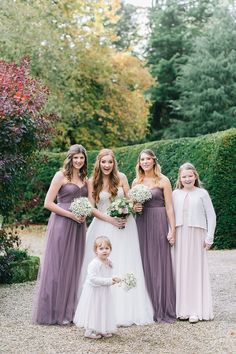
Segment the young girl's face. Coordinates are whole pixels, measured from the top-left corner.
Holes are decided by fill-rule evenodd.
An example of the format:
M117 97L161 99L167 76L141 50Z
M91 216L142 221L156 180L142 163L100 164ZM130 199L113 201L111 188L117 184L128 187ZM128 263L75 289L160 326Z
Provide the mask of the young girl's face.
M102 243L97 247L96 252L98 258L102 261L106 260L109 256L111 252L111 249L107 243L104 242Z
M101 170L104 175L109 175L112 171L114 167L114 161L112 156L108 154L101 158L100 162L100 166Z
M142 168L144 172L147 172L152 170L155 163L153 158L149 155L145 153L142 153L139 160L140 167Z
M77 153L79 154L74 154L72 158L73 167L76 169L79 169L80 170L83 166L85 162L85 157L83 153Z
M191 170L185 170L185 169L181 171L180 176L180 181L184 189L190 189L194 188L195 180L196 182L196 177L193 171Z

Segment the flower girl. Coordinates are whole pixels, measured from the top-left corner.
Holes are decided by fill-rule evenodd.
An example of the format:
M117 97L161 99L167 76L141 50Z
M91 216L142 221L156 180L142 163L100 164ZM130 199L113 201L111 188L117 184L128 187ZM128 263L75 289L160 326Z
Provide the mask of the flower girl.
M113 332L116 330L116 321L114 313L114 306L110 286L114 284L119 283L121 279L113 276L112 263L108 258L112 249L111 241L106 236L100 236L95 239L93 248L96 256L88 265L87 276L84 284L83 289L75 315L74 322L78 327L85 327L85 337L93 339L99 339L102 337L111 337Z

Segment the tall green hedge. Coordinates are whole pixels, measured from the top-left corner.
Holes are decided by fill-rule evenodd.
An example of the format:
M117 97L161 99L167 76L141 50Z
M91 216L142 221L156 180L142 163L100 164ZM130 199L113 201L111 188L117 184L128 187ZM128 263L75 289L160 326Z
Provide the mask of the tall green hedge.
M138 145L130 146L114 149L117 159L120 171L125 173L131 183L135 176L135 167L138 155L141 150L145 148L150 148L156 153L159 162L162 168L162 172L169 177L174 188L179 166L188 161L193 163L196 167L199 173L204 186L209 192L212 198L216 210L217 218L217 226L215 238L215 248L231 248L236 247L236 205L235 201L236 197L236 163L235 159L236 153L236 129L231 129L226 131L194 138L186 138L171 140L157 141ZM56 171L60 168L66 154L45 152L41 154L35 162L35 173L30 183L25 186L25 199L39 198L39 202L37 206L25 211L25 217L28 217L33 223L46 222L49 215L47 211L43 209L43 201L51 179ZM91 174L92 168L98 151L91 151L89 154L89 169Z

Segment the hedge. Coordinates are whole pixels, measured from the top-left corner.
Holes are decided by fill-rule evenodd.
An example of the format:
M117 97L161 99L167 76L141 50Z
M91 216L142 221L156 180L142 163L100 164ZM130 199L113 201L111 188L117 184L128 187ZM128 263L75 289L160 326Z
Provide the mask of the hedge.
M236 194L236 176L235 169L236 163L235 159L236 153L236 129L232 129L221 132L202 136L194 138L183 138L179 139L158 141L137 145L123 147L114 149L120 170L126 174L130 183L131 183L135 176L135 167L138 155L141 150L145 148L150 148L156 153L159 162L162 168L162 172L169 177L174 188L179 166L188 161L193 163L196 167L199 173L204 186L210 192L217 216L217 226L215 238L215 249L232 248L236 246L235 230L236 208L235 198ZM35 163L35 171L34 176L31 181L23 185L25 192L24 196L25 200L36 199L39 204L33 208L26 210L24 217L28 218L33 223L45 223L49 215L48 211L43 209L43 202L51 180L54 174L61 166L65 157L65 153L59 153L41 152ZM89 172L91 173L97 152L92 150L89 154Z
M33 281L37 279L38 272L40 263L40 258L36 256L30 256L26 259L21 261L16 262L12 262L11 265L12 279L11 277L10 283L19 283L29 281Z

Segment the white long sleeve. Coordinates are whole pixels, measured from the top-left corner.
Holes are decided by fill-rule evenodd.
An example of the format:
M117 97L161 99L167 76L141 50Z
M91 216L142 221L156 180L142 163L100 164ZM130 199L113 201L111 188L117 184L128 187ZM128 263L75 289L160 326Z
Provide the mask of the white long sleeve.
M89 264L88 269L88 270L86 282L93 286L110 286L113 284L112 277L106 277L102 276L101 271L102 267L107 267L103 263L96 259L95 259Z
M176 226L180 226L183 225L183 214L184 202L187 195L189 199L188 204L188 218L187 222L189 227L198 227L202 228L206 230L207 236L205 240L206 243L211 244L213 243L215 227L216 227L216 216L212 202L210 197L208 193L205 189L196 187L194 190L189 192L182 189L176 189L173 193L173 202L175 214Z
M204 192L206 192L203 198L202 199L205 212L206 219L207 225L207 236L205 240L205 242L209 244L213 244L214 239L214 235L216 224L216 216L214 208L210 197L207 191Z

